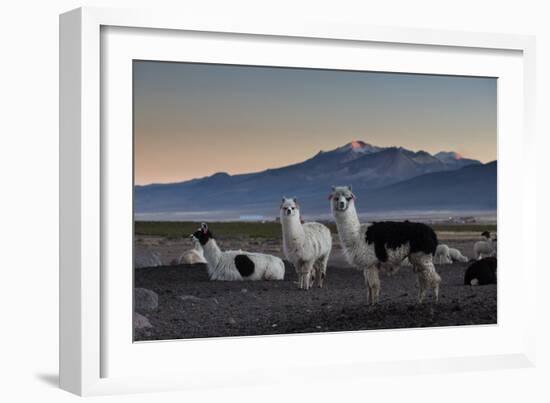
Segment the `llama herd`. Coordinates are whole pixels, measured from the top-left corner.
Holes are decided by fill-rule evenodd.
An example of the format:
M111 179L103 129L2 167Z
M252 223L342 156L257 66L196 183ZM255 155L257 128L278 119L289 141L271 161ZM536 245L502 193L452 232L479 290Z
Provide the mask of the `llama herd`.
M339 240L347 262L362 272L367 290L368 303L373 304L379 302L380 288L380 273L394 274L402 264L409 264L416 275L418 288L417 300L421 303L430 290L434 300L438 301L441 278L437 272L434 263L468 262L467 258L458 250L439 243L436 235L432 228L425 224L410 222L377 222L369 225L360 223L351 186L334 186L329 197L331 212L336 224ZM307 290L314 286L322 288L326 280L327 264L332 249L332 236L328 227L318 222L305 223L301 220L300 207L296 199L283 198L280 208L280 221L282 229L282 242L284 257L294 265L298 278L299 289ZM243 280L283 280L286 267L281 259L272 255L242 251L222 251L207 224L203 223L191 236L195 247L180 258L180 262L206 263L210 280L238 281ZM496 239L491 239L489 232L484 232L485 241L476 242L473 253L479 260L478 269L472 270L468 269L466 274L473 278L466 284L473 285L485 283L492 280L491 274L496 277ZM487 257L494 259L494 271L492 263L484 263Z

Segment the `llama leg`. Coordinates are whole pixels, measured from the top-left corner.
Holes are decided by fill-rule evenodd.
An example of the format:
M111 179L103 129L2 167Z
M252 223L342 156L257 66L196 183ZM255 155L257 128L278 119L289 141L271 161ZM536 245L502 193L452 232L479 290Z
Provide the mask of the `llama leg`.
M377 304L379 302L380 286L379 270L378 266L375 266L374 273L374 283L373 288L374 296L374 300L373 304Z
M367 304L372 304L372 292L371 287L368 280L368 269L363 269L363 273L365 284L367 291Z
M308 284L306 282L306 278L307 266L306 262L302 260L298 260L295 264L295 266L296 272L298 276L298 285L299 289L307 289ZM308 281L309 283L309 279L307 279Z
M305 289L307 290L313 287L314 282L315 284L316 278L316 271L315 260L311 265L309 270L305 274L304 272L305 279L304 277L304 282L306 285Z
M370 304L375 305L379 300L380 284L379 273L379 269L377 264L373 264L366 269L366 279L368 288L369 296L368 300Z
M316 282L317 274L315 266L313 266L313 268L311 272L310 271L309 283L309 287L307 288L312 288Z
M433 289L433 298L435 303L438 303L439 299L439 285L440 287L441 278L437 272L436 273L435 268L434 266L433 271L430 272L430 281L432 285Z
M317 260L315 267L317 283L318 287L322 289L324 282L326 275L327 266L328 260L328 256L324 256Z
M305 288L304 281L305 277L303 273L300 272L298 275L299 279L299 289L303 289Z
M314 268L313 262L310 263L306 265L308 269L306 275L306 282L307 286L306 290L310 289L311 288L313 284Z
M294 263L295 268L298 278L298 285L299 289L303 289L303 269L304 263L303 261L299 261Z
M312 287L316 284L320 287L322 287L321 270L321 257L314 262L312 274L313 274L312 279Z
M421 303L425 296L426 292L428 288L433 288L433 299L437 304L439 297L439 285L441 281L441 277L439 275L435 270L435 267L432 262L426 259L423 263L418 274L419 293L418 302Z
M304 262L300 267L299 277L300 289L308 290L311 286L311 275L313 270L313 266L312 262Z
M425 297L426 292L426 288L425 279L422 271L419 271L417 275L417 279L418 293L417 301L419 304L422 303Z

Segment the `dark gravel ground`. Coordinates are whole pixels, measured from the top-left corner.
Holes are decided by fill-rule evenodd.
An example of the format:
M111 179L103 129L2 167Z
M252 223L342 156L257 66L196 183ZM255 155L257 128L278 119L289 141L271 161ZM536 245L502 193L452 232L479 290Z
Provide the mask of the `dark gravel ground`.
M423 304L416 304L416 286L415 275L410 267L403 267L393 276L381 276L382 285L379 305L369 307L366 302L366 290L361 272L352 269L329 266L327 273L327 283L324 289L299 290L294 282L298 279L292 267L287 267L285 281L229 282L209 281L203 265L184 265L155 268L135 269L135 286L153 290L159 297L159 308L152 312L142 312L151 322L153 328L135 329L135 341L150 340L318 332L487 324L495 324L497 320L497 285L472 287L463 285L464 272L468 264L455 263L451 265L438 265L437 269L442 277L439 304L433 304L430 294Z

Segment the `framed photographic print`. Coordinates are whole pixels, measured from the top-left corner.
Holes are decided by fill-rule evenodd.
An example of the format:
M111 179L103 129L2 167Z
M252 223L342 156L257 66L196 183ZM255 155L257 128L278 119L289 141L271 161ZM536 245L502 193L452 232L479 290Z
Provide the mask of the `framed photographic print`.
M368 374L530 366L533 360L532 323L534 256L525 253L533 220L530 148L533 77L533 39L525 36L374 28L314 23L302 25L241 21L204 21L136 11L80 9L61 15L61 151L60 380L63 388L82 395L255 384L294 379L329 379L324 372Z

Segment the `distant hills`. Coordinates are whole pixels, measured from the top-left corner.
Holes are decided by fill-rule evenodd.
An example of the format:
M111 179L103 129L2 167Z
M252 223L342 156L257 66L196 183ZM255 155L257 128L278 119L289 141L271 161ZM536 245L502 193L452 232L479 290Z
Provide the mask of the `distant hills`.
M159 219L209 219L210 214L218 219L233 219L243 215L273 217L278 214L278 203L282 196L298 196L304 213L310 216L329 214L327 198L331 185L351 184L359 200L360 209L364 211L377 210L496 210L496 162L482 164L477 160L465 158L454 152L440 152L434 155L424 151L415 152L401 147L379 147L360 141L353 141L330 151L322 151L305 161L287 166L253 173L233 175L223 172L207 177L172 184L155 184L135 187L134 208L139 217L153 219L158 215Z
M420 211L424 210L477 211L495 211L497 204L497 161L489 162L491 163L470 165L456 170L437 172L421 175L408 180L378 189L360 190L359 195L365 196L365 202L371 210L382 210L387 209L391 210L406 209Z

